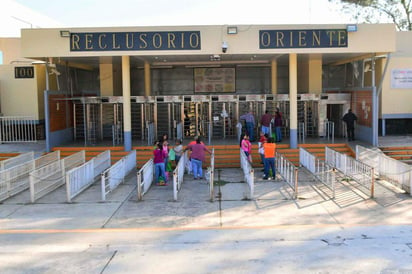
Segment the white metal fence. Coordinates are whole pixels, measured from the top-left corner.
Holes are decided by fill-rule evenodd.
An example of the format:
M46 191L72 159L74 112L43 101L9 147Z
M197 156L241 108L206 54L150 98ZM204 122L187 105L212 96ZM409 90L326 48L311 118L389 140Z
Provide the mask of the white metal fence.
M177 166L176 167L173 171L173 197L174 201L177 201L178 197L178 193L180 190L183 182L185 171L185 167L188 160L188 152L186 151L182 156L179 161Z
M276 155L276 167L277 171L280 175L287 183L292 189L294 194L292 198L297 199L298 193L298 168L282 154L277 152Z
M124 182L125 177L132 171L136 168L136 150L133 150L105 171L101 175L101 197L102 201L106 201L106 196L116 188L120 183Z
M68 156L61 160L51 163L40 168L30 172L30 194L31 202L34 203L38 199L51 192L61 186L65 183L65 176L66 172L76 167L85 163L85 151L83 150Z
M29 116L4 116L0 118L0 143L4 143L27 142L37 142L36 130L36 126L37 122L33 117Z
M0 162L0 170L4 170L23 163L34 160L34 152L26 152L28 153L23 153L14 157L4 160Z
M325 161L330 165L334 167L353 180L358 183L365 188L370 190L370 197L374 197L374 183L375 179L374 172L374 168L366 164L347 155L334 150L334 149L325 146Z
M210 165L207 169L205 178L208 180L209 184L209 197L210 201L213 201L214 199L214 170L215 158L214 147L212 150L212 154L210 160Z
M60 160L60 151L56 151L45 155L33 160L27 161L4 170L0 171L0 202L15 195L29 188L29 173L43 166L56 161Z
M412 196L411 190L412 188L412 167L409 165L385 155L382 151L378 150L369 149L359 145L356 145L356 159L374 168L375 174L380 178L386 180L403 189L407 191Z
M247 198L252 199L253 199L254 195L254 170L244 151L241 148L240 151L240 162L241 168L243 172L245 181L248 185L249 187L250 197Z
M140 201L143 199L143 195L148 191L153 182L154 174L154 163L152 158L151 158L138 170L137 175L137 200Z
M77 167L70 170L66 173L66 187L67 201L71 202L73 198L79 194L86 189L95 182L96 178L105 170L110 167L111 163L111 159L110 150L101 153L80 166Z
M300 147L299 150L299 161L300 165L304 167L314 175L314 177L327 187L332 191L332 198L335 198L336 190L335 183L336 179L335 174L335 168L328 164L323 160L319 159L304 148Z

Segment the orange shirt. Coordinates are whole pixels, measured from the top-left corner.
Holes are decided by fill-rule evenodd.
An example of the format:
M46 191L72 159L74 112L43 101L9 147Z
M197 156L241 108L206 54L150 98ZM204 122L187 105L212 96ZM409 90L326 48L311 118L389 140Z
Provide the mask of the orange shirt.
M275 158L276 146L276 144L274 143L265 143L263 144L264 150L264 158Z

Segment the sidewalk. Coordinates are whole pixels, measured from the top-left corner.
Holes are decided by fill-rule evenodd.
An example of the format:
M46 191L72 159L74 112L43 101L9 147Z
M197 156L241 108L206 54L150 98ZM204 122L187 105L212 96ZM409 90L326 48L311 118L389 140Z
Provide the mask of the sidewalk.
M152 186L141 202L137 202L136 185L136 174L131 174L124 183L109 196L106 202L100 202L100 186L98 181L69 204L65 202L65 188L61 187L33 204L28 203L30 194L26 191L0 204L0 273L7 273L412 273L412 198L382 181L377 183L374 199L370 199L367 193L349 183L340 183L334 200L330 198L330 190L319 184L304 169L300 170L300 186L297 200L292 200L292 191L284 180L268 181L261 180L262 173L257 169L254 200L245 199L248 189L240 169L222 169L220 175L220 181L216 173L215 201L210 203L206 181L192 180L192 176L186 174L177 202L173 201L172 186Z

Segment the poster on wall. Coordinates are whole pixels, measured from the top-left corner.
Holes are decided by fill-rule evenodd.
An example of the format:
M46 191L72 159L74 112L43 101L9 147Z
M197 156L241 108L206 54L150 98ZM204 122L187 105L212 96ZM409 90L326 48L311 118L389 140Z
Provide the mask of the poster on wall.
M195 92L219 93L230 92L235 92L235 68L194 68L195 88Z
M412 69L393 69L391 73L391 88L407 89L411 89L412 87Z

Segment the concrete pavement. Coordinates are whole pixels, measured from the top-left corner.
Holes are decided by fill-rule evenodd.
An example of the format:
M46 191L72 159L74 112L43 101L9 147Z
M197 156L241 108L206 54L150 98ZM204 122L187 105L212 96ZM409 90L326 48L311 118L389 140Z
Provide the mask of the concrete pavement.
M153 186L140 202L136 198L136 174L131 174L119 188L109 195L106 202L101 202L98 182L74 199L72 204L65 203L65 188L60 188L33 204L29 204L29 193L24 192L0 204L0 273L412 273L412 200L410 196L382 181L377 183L374 199L370 199L366 190L344 181L338 185L335 199L331 198L330 190L316 182L304 169L299 170L300 182L298 200L292 199L292 191L284 180L262 181L260 170L256 170L255 199L249 200L244 199L248 191L240 169L224 169L215 187L215 202L209 202L208 186L205 181L195 181L187 174L177 200L173 201L172 187Z

